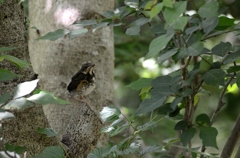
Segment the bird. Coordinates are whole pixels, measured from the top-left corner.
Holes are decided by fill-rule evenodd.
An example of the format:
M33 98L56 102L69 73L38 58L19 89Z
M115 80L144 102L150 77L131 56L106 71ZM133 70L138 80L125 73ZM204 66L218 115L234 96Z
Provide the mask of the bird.
M85 62L87 63L84 63L79 71L71 78L71 82L68 84L67 89L70 94L76 94L80 96L80 101L86 102L88 104L87 100L83 97L89 94L94 90L95 86L95 77L94 68L95 64L89 62Z

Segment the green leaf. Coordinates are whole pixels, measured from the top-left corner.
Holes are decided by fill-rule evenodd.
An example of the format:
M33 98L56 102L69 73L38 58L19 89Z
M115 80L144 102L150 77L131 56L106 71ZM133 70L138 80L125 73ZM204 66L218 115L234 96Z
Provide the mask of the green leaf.
M54 95L48 92L42 91L40 93L36 94L33 95L26 99L29 101L39 104L43 105L48 104L69 104L69 102L65 101L66 102L62 102L64 101L58 98L53 96Z
M56 131L54 129L50 128L41 128L36 131L41 134L46 134L48 138L49 137L53 137L58 135Z
M217 25L219 20L218 17L211 17L213 18L208 18L203 21L202 23L202 27L205 33L205 36L215 29L215 28Z
M149 22L150 21L149 18L140 18L136 20L131 23L130 26L141 26Z
M235 25L235 23L234 25L235 19L231 19L225 16L221 16L220 18L219 16L219 22L216 28L216 30L225 30Z
M26 150L27 152L27 148L25 147L13 145L11 145L7 143L6 145L5 143L5 148L7 151L14 152L18 154L23 154Z
M0 52L10 51L16 49L16 47L0 47ZM0 57L1 57L1 56L0 55Z
M238 50L226 56L226 58L224 58L223 63L224 65L225 63L225 65L233 62L237 60L238 58L239 60L240 54L240 49L238 49Z
M239 89L240 89L240 73L239 71L236 75L236 79L237 81L236 82Z
M139 156L142 157L146 154L158 151L163 147L156 145L152 146L149 146L144 149L145 150L140 151Z
M70 39L72 39L79 36L84 34L88 32L88 29L84 28L80 28L78 29L77 29L70 31L69 35Z
M160 13L163 8L163 3L158 3L157 5L153 6L150 12L150 19L152 19L157 15Z
M85 20L81 21L78 23L72 25L76 26L87 26L97 24L96 20Z
M179 121L176 125L175 124L174 130L185 130L183 129L187 128L188 124L188 122L184 120Z
M2 55L0 56L12 63L16 66L21 69L27 68L30 64L27 62L23 60L22 60L10 55Z
M173 83L171 83L172 77L168 76L160 76L152 81L153 90L151 90L151 96L153 96L149 99L144 100L140 105L136 113L136 115L144 113L150 112L162 106L166 99L166 96L170 95L174 93L173 88L172 90Z
M110 10L109 10L105 12L104 11L103 16L106 18L112 18L114 16L114 12Z
M214 148L218 149L216 141L216 139L218 132L216 128L212 127L201 127L200 130L201 128L199 136L202 141L203 145L207 146L216 147Z
M123 11L120 15L120 19L124 18L125 17L132 12L130 11L132 10L127 9Z
M4 93L4 94L0 96L0 106L1 106L6 103L6 101L12 96L8 93Z
M4 81L2 82L7 81L8 81L13 79L17 77L18 75L13 73L10 71L4 69L0 69L0 81Z
M197 116L195 121L196 123L197 124L202 127L210 126L211 124L209 116L206 114L201 114Z
M37 80L29 81L22 83L18 84L15 90L13 98L15 98L13 99L19 98L31 93L37 86L37 84L39 80L40 79L35 79Z
M140 31L140 26L133 26L129 27L126 31L126 34L129 35L138 35Z
M63 37L70 32L69 30L65 29L58 29L58 30L51 32L50 32L45 35L41 37L37 38L37 40L49 40L54 41L58 39Z
M175 20L174 21L172 25L173 29L178 30L182 30L183 31L188 22L188 18L183 16Z
M139 78L137 81L133 82L130 84L125 87L127 87L131 88L135 90L139 90L143 88L151 86L151 83L153 79L149 78Z
M88 154L87 158L102 158L108 156L110 154L112 146L106 146L108 147L97 148L92 151L92 153Z
M137 127L137 130L140 131L145 131L150 130L156 127L157 127L157 122L153 121L149 121L151 122L148 122L143 125Z
M43 152L32 158L65 158L64 150L60 147L58 146L49 146L51 147L46 147L43 151Z
M180 140L185 147L191 140L194 136L196 132L197 132L195 128L190 128L188 129L183 131L180 137Z
M108 22L101 22L93 26L92 32L95 32L96 30L106 26L110 23Z
M187 33L185 34L189 34L187 35L191 34L196 31L200 29L202 27L199 25L195 26L194 26L187 28L185 32Z
M100 113L100 117L103 121L104 122L108 122L112 121L111 122L116 120L119 119L119 114L120 116L121 112L118 108L108 107L104 107L102 111Z
M166 20L166 24L165 27L166 27L175 20L179 18L181 15L182 13L183 15L184 11L186 11L187 2L176 2L173 4L173 8L165 8L164 13L163 13Z
M140 106L137 111L135 115L137 115L150 112L163 105L163 104L166 99L166 97L162 96L157 97L153 96L155 97L152 96L152 98L144 100L140 105Z
M149 48L149 51L147 55L146 54L146 58L150 58L153 57L159 53L160 51L164 49L170 40L172 39L173 35L173 34L169 36L168 37L165 33L164 35L162 35L158 37L151 41Z
M220 85L224 86L224 82L225 72L221 69L212 69L205 73L204 77L203 77L206 84L211 85Z
M218 9L218 3L215 1L210 1L206 2L203 6L202 5L198 11L198 14L203 18L209 18L218 16L218 11L217 13Z
M165 6L171 8L173 8L173 4L172 0L163 0L164 7Z
M219 44L212 48L212 53L217 55L223 57L230 51L232 47L231 43L227 42L226 43L224 42L220 42Z
M22 109L26 107L27 106L31 105L33 104L29 101L25 99L27 98L17 98L19 99L15 99L11 101L3 107L5 108L3 109L12 109L10 108L16 109L14 108L18 109Z
M180 103L182 101L183 97L176 97L171 103L170 105L171 109L175 110L177 107L179 102Z
M237 72L240 71L240 66L232 66L228 68L227 71L229 73Z
M190 56L198 56L202 54L202 51L204 47L203 43L199 41L197 41L197 42L191 45L187 48L187 54Z
M163 63L164 62L170 58L178 52L178 48L173 48L175 49L172 49L166 52L161 53L158 58L158 62Z
M213 63L213 56L203 56L201 62L200 60L200 64L199 69L200 73L204 73L208 71L212 65Z
M147 87L142 88L139 95L141 95L145 93L149 93L149 91L153 88L151 86L147 86ZM143 98L143 100L144 100L144 99Z

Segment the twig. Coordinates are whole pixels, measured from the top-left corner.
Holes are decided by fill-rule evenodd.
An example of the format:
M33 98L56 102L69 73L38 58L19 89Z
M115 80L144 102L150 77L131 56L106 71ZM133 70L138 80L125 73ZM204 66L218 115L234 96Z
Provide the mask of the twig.
M8 157L12 158L16 158L16 156L14 156L10 155L6 149L5 148L3 142L3 140L0 140L0 147Z
M225 104L222 100L223 100L223 98L228 86L231 82L233 80L234 76L230 78L227 82L221 94L219 99L217 108L216 109L212 115L211 119L210 120L210 126L212 125L215 118L217 114ZM201 152L205 152L206 148L204 145L201 147ZM204 155L201 154L200 158L204 158Z

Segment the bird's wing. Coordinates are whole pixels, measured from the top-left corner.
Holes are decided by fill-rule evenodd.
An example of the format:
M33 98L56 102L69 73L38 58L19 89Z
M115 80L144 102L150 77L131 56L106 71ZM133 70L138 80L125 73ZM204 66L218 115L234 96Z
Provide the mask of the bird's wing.
M79 72L73 76L70 83L69 84L67 88L67 89L69 92L74 90L77 89L78 86L82 80L86 80L86 75L81 73L82 72Z

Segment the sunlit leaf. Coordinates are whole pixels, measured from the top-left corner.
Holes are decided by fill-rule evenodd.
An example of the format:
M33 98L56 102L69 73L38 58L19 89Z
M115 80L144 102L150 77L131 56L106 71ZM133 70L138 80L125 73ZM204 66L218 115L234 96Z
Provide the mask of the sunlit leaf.
M10 71L4 69L0 69L0 81L8 81L13 79L17 77L18 75L13 73Z
M216 139L218 132L216 128L212 127L201 127L200 133L199 136L201 140L202 138L202 141L203 145L207 146L216 147L214 148L218 149L216 141Z
M36 94L33 95L26 99L29 101L37 103L42 105L49 104L68 104L70 103L66 101L64 102L60 99L56 97L52 96L54 95L48 92L41 91L40 93Z
M18 84L15 90L13 98L15 98L13 99L19 98L26 95L31 93L37 86L37 84L39 80L40 79L35 79L37 80L29 81L22 83Z
M43 152L32 158L65 158L64 150L59 146L49 146L51 147L46 147L43 151Z
M108 107L104 107L102 111L100 112L100 116L103 121L103 122L107 122L116 120L118 119L120 114L121 114L120 110L118 108Z
M49 137L53 137L58 135L56 131L54 129L50 128L41 128L36 131L41 134L46 134L48 138Z
M183 131L180 137L180 140L185 147L191 140L194 136L196 132L197 132L195 128L188 128L187 130L183 130Z
M63 37L71 31L64 29L58 29L58 30L51 32L50 32L45 35L41 37L37 38L37 40L49 40L54 41L58 39Z
M207 72L209 70L213 63L213 56L203 56L201 62L200 60L200 64L199 71L202 73Z
M149 78L139 78L137 81L133 82L130 84L125 87L127 87L131 88L135 90L139 90L143 88L151 86L151 83L153 79Z
M18 109L22 109L26 107L27 106L31 105L33 104L29 101L25 99L27 98L17 98L19 99L15 99L11 101L4 106L4 109L13 109L11 108L16 109L14 108Z

